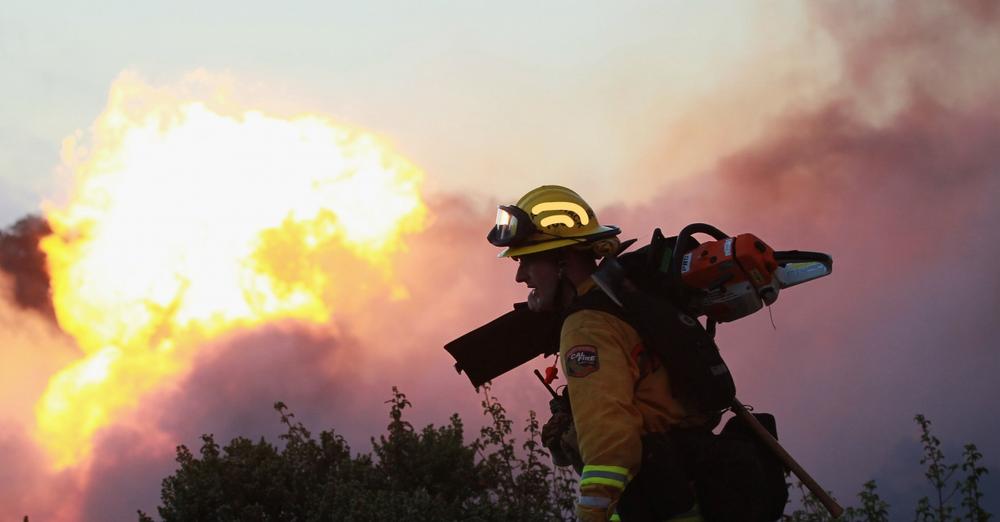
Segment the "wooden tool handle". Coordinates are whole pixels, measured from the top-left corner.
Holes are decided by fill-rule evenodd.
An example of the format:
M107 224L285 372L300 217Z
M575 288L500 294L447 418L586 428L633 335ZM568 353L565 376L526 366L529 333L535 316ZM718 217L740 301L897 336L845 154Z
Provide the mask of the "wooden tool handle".
M753 430L761 441L770 448L783 464L795 474L798 478L820 501L834 519L839 518L844 510L795 460L743 405L738 399L733 399L732 410L739 417Z

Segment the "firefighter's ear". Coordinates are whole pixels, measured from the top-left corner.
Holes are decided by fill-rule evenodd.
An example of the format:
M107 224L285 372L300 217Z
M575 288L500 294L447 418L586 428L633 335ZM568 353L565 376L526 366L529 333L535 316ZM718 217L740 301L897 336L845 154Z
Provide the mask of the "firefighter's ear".
M591 250L596 258L602 258L608 256L616 255L618 253L620 246L620 240L616 237L611 237L596 241L591 244Z
M567 268L568 264L568 253L563 249L556 251L555 261L557 269L561 272Z

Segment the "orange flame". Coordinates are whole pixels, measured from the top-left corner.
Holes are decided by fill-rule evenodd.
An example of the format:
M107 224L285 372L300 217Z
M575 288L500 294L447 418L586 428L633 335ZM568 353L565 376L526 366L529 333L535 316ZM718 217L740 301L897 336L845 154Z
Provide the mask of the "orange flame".
M361 272L367 281L392 288L391 257L402 248L401 237L423 228L426 209L419 195L422 172L369 135L350 130L315 114L286 119L234 107L228 96L203 74L190 77L182 87L154 88L127 72L114 81L106 109L96 120L87 149L82 146L80 133L64 141L63 160L75 183L67 205L47 204L46 216L55 232L41 243L48 257L54 303L60 326L74 337L86 356L55 375L36 407L37 439L48 451L57 469L76 465L88 456L93 435L124 409L137 405L143 393L188 369L200 342L222 333L283 318L325 324ZM332 273L331 261L352 269L351 275ZM209 95L190 95L191 87L209 91Z

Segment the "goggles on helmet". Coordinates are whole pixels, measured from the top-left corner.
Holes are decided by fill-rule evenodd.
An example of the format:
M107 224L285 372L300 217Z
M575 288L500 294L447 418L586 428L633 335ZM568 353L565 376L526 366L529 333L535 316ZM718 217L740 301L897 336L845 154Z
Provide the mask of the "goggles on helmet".
M488 241L496 247L507 247L524 243L537 229L527 213L523 210L515 206L500 205L497 212L496 223L487 236Z

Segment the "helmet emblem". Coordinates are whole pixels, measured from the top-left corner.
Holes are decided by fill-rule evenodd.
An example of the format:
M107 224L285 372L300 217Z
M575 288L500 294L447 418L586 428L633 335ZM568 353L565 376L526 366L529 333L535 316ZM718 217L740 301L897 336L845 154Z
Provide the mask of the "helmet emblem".
M537 215L547 212L563 212L565 213L543 217L539 223L543 228L554 224L563 224L571 228L575 226L578 220L581 226L586 226L589 222L589 216L586 209L582 206L576 203L567 201L558 201L554 202L544 202L534 205L531 209L532 215ZM574 220L568 213L575 216L576 220Z

